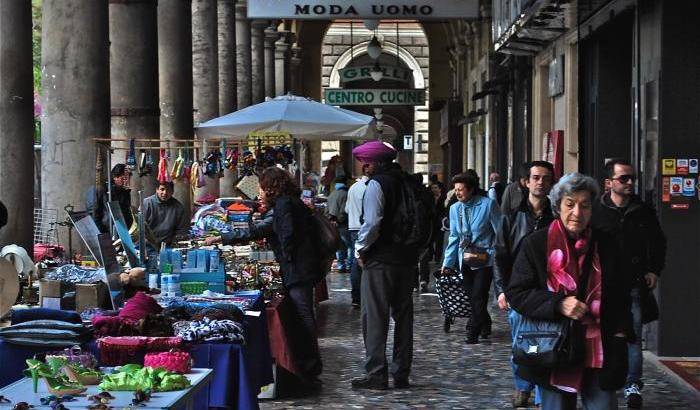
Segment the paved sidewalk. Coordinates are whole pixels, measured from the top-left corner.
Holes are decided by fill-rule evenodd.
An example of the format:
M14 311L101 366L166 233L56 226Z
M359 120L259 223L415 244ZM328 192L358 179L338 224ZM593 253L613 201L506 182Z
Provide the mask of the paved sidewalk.
M364 351L360 327L360 312L350 307L349 275L332 273L328 276L331 301L321 303L318 313L321 353L324 361L323 388L317 396L261 402L261 409L283 409L292 407L314 409L388 408L492 409L511 408L512 381L509 363L510 339L505 314L492 309L493 333L490 341L477 345L464 345L464 319L458 319L447 335L442 331L443 319L436 296L415 294L414 359L411 377L412 388L406 390L368 391L351 389L350 381L353 377L361 376ZM697 397L690 394L647 361L645 368L644 409L700 409ZM620 408L626 407L620 395Z

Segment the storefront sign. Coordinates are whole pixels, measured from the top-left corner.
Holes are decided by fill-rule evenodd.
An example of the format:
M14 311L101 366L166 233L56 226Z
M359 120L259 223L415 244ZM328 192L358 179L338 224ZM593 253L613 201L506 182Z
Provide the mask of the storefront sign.
M688 159L677 159L676 162L676 173L679 175L688 175L689 171L689 168Z
M676 173L676 164L675 159L669 158L665 158L667 159L662 159L662 175L675 175Z
M412 150L413 148L413 135L404 135L403 138L403 149L406 150Z
M671 182L670 181L671 185L670 194L673 196L677 196L682 194L683 177L672 177L670 178Z
M435 19L472 19L478 17L478 0L392 0L386 1L374 0L248 0L248 18L253 19L345 19L349 18L358 19L401 19L412 20Z
M697 174L698 172L699 165L698 163L698 159L690 159L689 162L689 173L692 174Z
M694 197L695 195L695 179L693 178L685 178L683 179L684 183L682 191L682 195L688 197Z
M363 66L361 67L347 67L339 70L341 84L359 80L370 79L373 66ZM412 76L412 72L413 71L394 66L379 66L382 72L382 79L408 82Z
M324 89L324 95L325 103L332 105L371 105L375 106L388 105L424 105L426 98L425 89Z

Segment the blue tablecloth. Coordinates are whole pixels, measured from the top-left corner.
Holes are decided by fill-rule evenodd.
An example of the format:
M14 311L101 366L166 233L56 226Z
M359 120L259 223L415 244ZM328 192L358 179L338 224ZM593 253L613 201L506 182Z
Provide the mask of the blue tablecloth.
M197 394L195 408L222 407L235 408L241 410L258 409L257 396L261 387L273 382L272 367L272 360L270 352L264 301L260 292L240 292L238 296L250 297L253 301L251 310L262 312L258 317L246 316L248 335L246 346L226 343L207 343L195 345L191 351L195 367L214 369L214 375L209 388ZM45 348L20 346L7 343L0 339L0 361L2 368L0 372L0 387L3 387L23 377L22 370L26 368L25 360L38 353L47 352ZM87 343L83 348L98 353L95 342Z

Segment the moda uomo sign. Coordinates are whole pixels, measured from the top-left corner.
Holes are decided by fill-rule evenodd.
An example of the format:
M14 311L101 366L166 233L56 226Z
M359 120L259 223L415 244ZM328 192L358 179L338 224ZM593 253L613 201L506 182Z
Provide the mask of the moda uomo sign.
M374 19L390 18L395 19L435 19L478 18L478 0L398 0L392 1L358 0L248 0L248 17L252 19L276 19L280 18L291 19L332 19L351 18Z
M426 98L425 89L333 89L329 88L324 90L324 98L326 104L335 105L424 105Z

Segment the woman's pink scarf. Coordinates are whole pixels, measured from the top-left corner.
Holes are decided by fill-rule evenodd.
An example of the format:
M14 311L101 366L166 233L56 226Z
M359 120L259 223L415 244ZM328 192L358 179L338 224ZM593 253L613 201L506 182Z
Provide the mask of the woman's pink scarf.
M575 367L553 370L550 379L551 385L568 392L577 392L581 390L584 368L602 368L603 358L602 339L600 329L601 271L599 256L596 247L592 255L592 269L589 275L585 302L590 309L582 320L585 330L585 360L583 364ZM548 260L547 267L548 274L547 285L548 289L553 292L562 292L568 295L577 295L577 281L582 270L585 258L589 245L590 229L586 230L581 237L574 242L569 237L561 220L557 219L549 227L547 243Z

